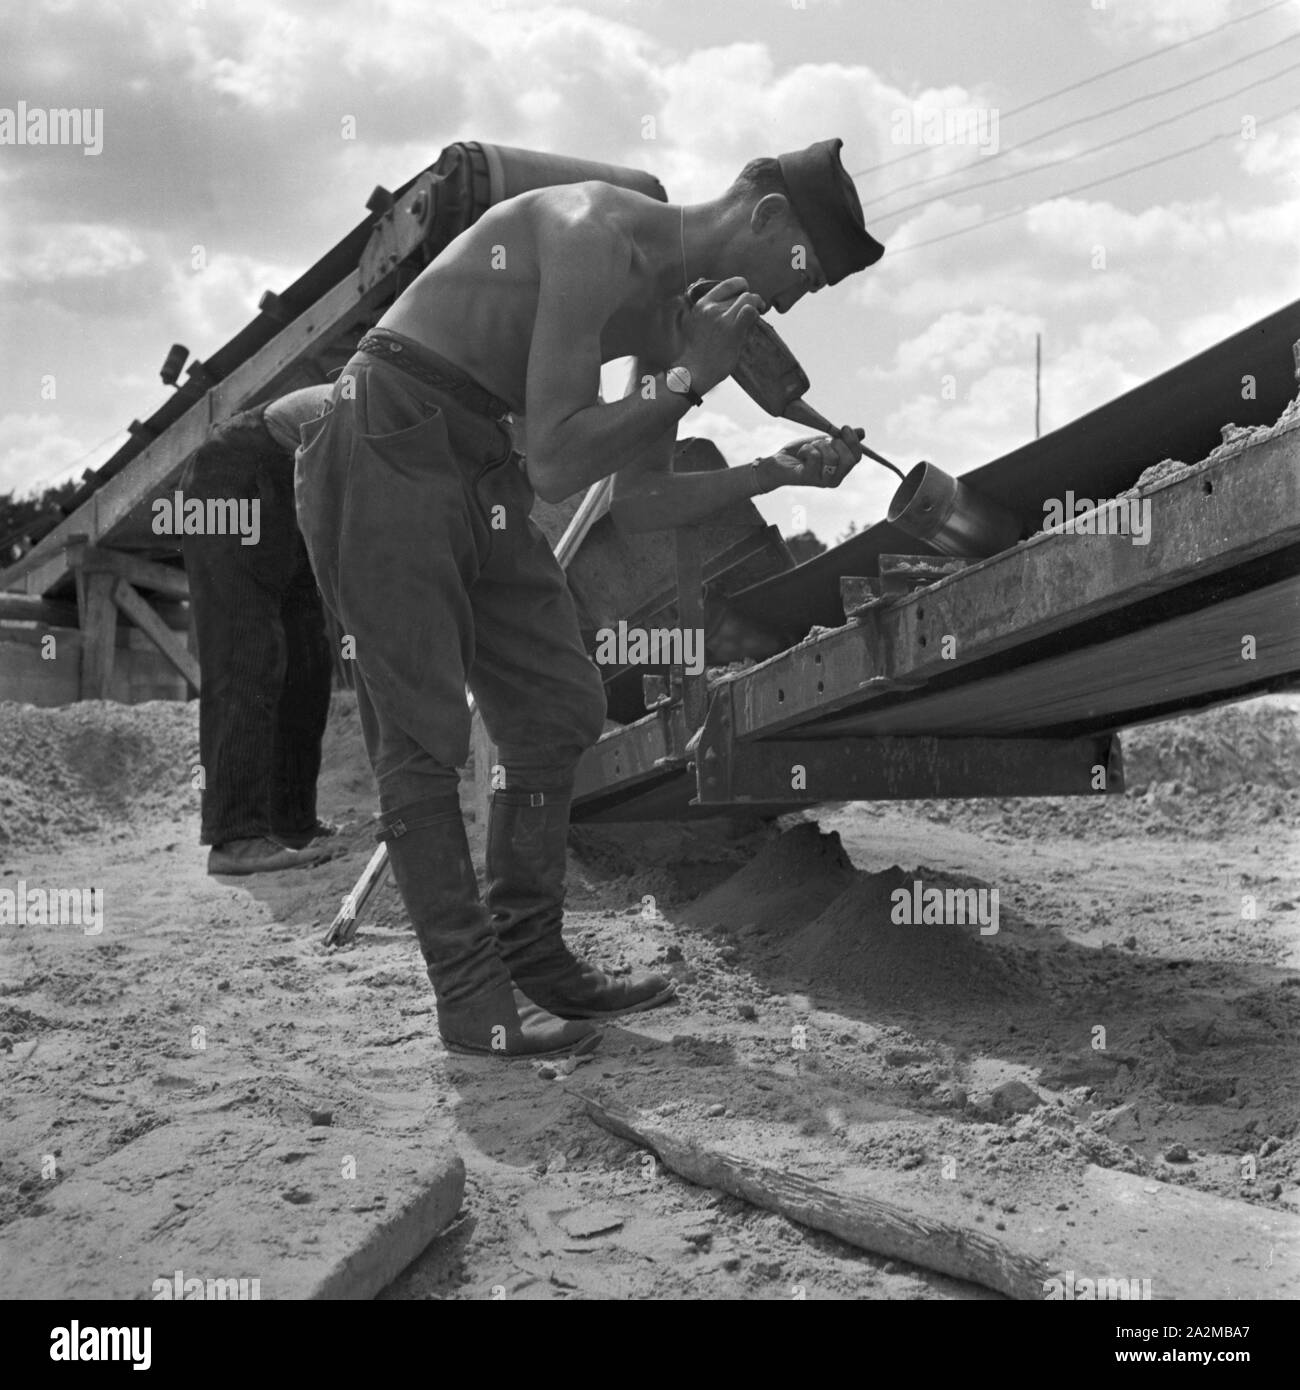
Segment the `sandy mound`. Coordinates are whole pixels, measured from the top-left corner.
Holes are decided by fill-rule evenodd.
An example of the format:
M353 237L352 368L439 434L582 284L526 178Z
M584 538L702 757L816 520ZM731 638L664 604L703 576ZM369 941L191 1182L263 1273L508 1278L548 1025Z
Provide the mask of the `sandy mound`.
M963 1004L1023 999L1032 982L1020 953L994 945L994 935L981 935L979 923L896 923L893 918L895 890L903 890L911 903L914 881L920 881L926 890L988 890L989 886L974 878L949 876L922 867L910 872L896 866L876 874L861 874L803 929L783 939L779 956L787 967L819 992L841 993L860 1002L906 1007L924 1002Z
M198 702L149 702L133 706L89 700L57 709L0 702L0 847L36 846L56 847L69 837L197 814L200 794L192 786L193 771L199 761ZM322 805L373 807L376 792L363 745L354 694L345 690L334 694L323 746L318 792Z
M150 702L134 706L91 701L54 709L0 702L0 847L41 843L53 847L72 835L183 814L196 808L198 794L191 787L192 769L198 761L198 703Z
M1291 789L1300 788L1300 696L1288 695L1267 697L1127 730L1122 735L1126 780L1130 789L1144 788L1154 782L1181 781L1203 791L1221 790L1249 783Z
M689 924L724 931L794 929L837 898L854 879L854 871L837 834L822 834L814 822L799 823L757 854L735 874L689 907L681 916Z

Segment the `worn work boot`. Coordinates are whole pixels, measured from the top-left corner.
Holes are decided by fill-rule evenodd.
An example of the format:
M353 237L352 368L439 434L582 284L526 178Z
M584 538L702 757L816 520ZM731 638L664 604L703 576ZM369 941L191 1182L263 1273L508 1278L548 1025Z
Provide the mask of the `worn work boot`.
M273 838L290 849L301 850L322 841L337 837L344 827L325 820L318 819L313 826L304 830L292 832L273 831Z
M207 869L208 875L245 875L263 872L275 872L288 869L311 867L331 857L331 851L313 846L309 849L301 850L292 849L268 837L253 837L228 841L210 848Z
M677 993L674 981L646 970L622 976L609 975L572 954L562 940L562 931L570 794L566 791L497 790L493 795L487 841L487 904L502 956L516 985L555 1016L571 1019L601 1018L649 1009L669 1000Z
M416 934L436 996L439 1031L449 1051L516 1057L588 1052L597 1045L600 1035L592 1025L565 1021L547 1012L512 983L480 899L456 796L417 803L380 817L392 871Z

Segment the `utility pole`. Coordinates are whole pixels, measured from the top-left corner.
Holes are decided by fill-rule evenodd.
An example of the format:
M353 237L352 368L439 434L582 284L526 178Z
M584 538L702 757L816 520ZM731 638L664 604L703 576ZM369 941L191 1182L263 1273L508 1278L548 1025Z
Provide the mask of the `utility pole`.
M1041 417L1041 333L1036 333L1035 380L1035 439L1039 438L1041 433L1040 425Z

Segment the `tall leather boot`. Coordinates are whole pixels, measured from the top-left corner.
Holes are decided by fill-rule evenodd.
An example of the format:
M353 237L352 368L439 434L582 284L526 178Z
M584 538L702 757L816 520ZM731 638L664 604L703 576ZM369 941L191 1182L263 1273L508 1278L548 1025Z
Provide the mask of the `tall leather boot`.
M516 985L554 1015L568 1019L591 1019L644 1010L665 1002L676 994L676 983L661 975L643 970L627 976L611 976L573 955L562 940L562 931L570 793L566 791L532 791L509 789L493 793L487 840L487 904L504 963Z
M392 870L417 937L436 996L439 1031L449 1051L515 1057L590 1051L601 1036L592 1026L556 1018L513 985L480 900L458 802L453 796L416 803L382 815L380 839L386 841Z

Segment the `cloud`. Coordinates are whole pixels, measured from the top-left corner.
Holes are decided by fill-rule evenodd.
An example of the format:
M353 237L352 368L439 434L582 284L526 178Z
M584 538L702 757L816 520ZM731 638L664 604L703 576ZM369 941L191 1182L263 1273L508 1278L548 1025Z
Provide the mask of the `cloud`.
M1272 175L1279 183L1295 185L1300 182L1300 113L1261 129L1254 139L1238 141L1236 146L1243 168L1251 175Z
M1090 13L1093 33L1104 41L1119 45L1132 45L1147 39L1156 44L1170 43L1204 32L1245 11L1259 8L1258 4L1240 0L1102 0L1092 6Z
M861 374L876 386L876 394L899 402L883 421L885 434L956 473L991 460L1032 438L1034 402L1034 333L1047 326L1042 318L1005 307L990 307L978 313L954 312L940 317L920 334L900 344L891 368ZM1042 377L1044 433L1063 424L1137 384L1149 374L1139 366L1161 347L1161 335L1156 323L1129 306L1104 321L1090 321L1075 329L1062 325L1046 331Z
M243 327L257 313L257 303L265 289L278 290L295 277L296 271L251 256L217 253L204 260L202 268L192 268L192 261L176 261L169 267L162 298L170 326L199 356L215 348Z
M146 252L136 237L124 229L101 223L66 222L61 224L48 222L10 229L8 257L0 263L0 280L40 285L109 277L142 264L146 258Z
M1126 253L1155 252L1162 258L1202 255L1222 248L1228 231L1218 198L1197 203L1177 201L1131 213L1106 200L1089 201L1064 196L1031 208L1025 215L1028 234L1049 250L1062 250L1084 258L1090 257L1094 247L1102 247L1108 258Z
M86 453L86 444L68 429L59 415L39 413L6 413L0 420L0 487L0 493L14 491L23 492L39 490L55 475L63 472ZM86 459L85 467L94 467L94 461ZM102 452L105 459L111 451L106 447Z
M899 343L895 356L896 371L905 374L924 370L931 375L951 371L972 372L986 368L992 361L1012 351L1023 353L1026 340L1032 343L1034 333L1042 327L1042 317L1018 312L995 304L977 313L954 311L943 315L933 322L920 334Z

